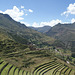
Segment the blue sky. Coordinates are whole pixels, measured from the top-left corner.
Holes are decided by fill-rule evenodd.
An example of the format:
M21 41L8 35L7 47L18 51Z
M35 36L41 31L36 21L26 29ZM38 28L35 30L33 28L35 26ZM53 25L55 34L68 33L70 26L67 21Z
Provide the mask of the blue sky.
M41 27L47 25L53 26L60 22L61 23L71 23L75 22L75 0L1 0L0 3L0 13L8 14L15 20L25 24L28 26Z

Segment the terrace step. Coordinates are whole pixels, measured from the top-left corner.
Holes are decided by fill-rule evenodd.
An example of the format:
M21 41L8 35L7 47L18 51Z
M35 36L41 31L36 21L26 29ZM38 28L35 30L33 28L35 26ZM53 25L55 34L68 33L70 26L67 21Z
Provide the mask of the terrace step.
M9 73L9 75L13 75L14 69L17 67L13 66Z
M8 72L10 68L12 65L11 65L7 63L6 67L4 68L3 69L1 73L1 75L8 75Z
M2 75L2 72L4 69L9 63L2 63L0 66L0 75Z

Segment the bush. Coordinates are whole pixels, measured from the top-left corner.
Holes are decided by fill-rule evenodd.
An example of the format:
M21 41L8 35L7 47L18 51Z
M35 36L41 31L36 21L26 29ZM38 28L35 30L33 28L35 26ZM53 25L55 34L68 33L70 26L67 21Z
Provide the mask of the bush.
M71 56L75 58L75 53L71 53L73 54Z
M28 62L23 65L23 67L27 68L28 67L31 65L35 64L34 60L33 62Z

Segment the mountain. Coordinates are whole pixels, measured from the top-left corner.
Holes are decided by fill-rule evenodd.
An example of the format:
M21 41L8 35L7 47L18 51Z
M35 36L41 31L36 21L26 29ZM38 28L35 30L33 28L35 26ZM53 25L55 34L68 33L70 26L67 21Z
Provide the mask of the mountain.
M30 43L30 42L36 44L37 46L41 46L43 44L44 45L44 44L46 45L51 43L53 43L54 40L53 38L51 38L45 35L40 33L40 32L38 32L27 27L26 27L26 25L20 23L20 22L17 22L13 20L9 15L0 13L0 34L2 34L3 36L0 35L0 37L2 37L2 39L6 39L5 37L7 36L7 39L11 39L19 43L22 43L22 44L27 44L27 43ZM46 44L45 44L46 43Z
M9 15L5 14L0 14L0 63L1 65L5 64L4 65L2 68L1 74L4 75L6 74L6 69L9 70L9 71L14 67L15 67L13 71L15 71L17 75L18 74L23 74L23 73L27 74L31 74L32 71L32 74L36 72L34 71L39 68L38 67L44 64L48 65L53 62L54 64L54 61L56 66L55 68L58 66L60 66L56 64L60 63L59 64L61 63L66 64L67 59L69 62L71 59L72 64L74 64L73 60L72 62L73 57L75 57L75 55L70 52L69 57L67 56L66 58L63 54L64 49L57 49L57 45L63 45L59 40L59 43L57 43L55 39L45 35L46 34L41 33L27 27L25 26L27 25L22 24L19 22L14 21ZM74 46L73 45L72 49L75 50L75 43ZM17 67L18 71L16 72L15 70ZM24 70L20 72L21 69L22 69ZM71 53L72 55L72 56L71 58ZM34 49L36 48L37 50ZM2 61L5 60L4 62ZM26 72L23 71L25 70ZM9 74L10 75L11 75L11 73ZM56 45L54 45L55 43ZM55 48L56 46L56 50ZM6 65L5 63L6 61ZM63 64L60 65L61 66ZM70 65L69 63L68 65ZM8 75L8 71L7 72ZM73 66L74 68L74 65ZM28 73L29 72L31 73Z
M46 26L42 27L28 27L30 28L42 33L44 33L48 32L51 27L52 26Z
M53 27L47 32L46 31L46 35L51 36L49 37L53 37L59 41L57 41L53 44L60 46L59 47L65 48L66 50L66 48L71 50L71 51L75 52L75 23L69 24L59 24L61 23L58 24Z
M75 23L69 24L59 24L61 23L58 24L53 27L47 32L46 33L47 35L55 38L63 41L75 41Z

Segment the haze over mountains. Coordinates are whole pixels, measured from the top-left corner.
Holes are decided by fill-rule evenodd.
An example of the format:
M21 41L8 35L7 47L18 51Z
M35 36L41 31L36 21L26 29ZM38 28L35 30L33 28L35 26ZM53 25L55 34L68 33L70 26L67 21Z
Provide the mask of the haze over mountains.
M40 28L34 28L32 27L32 29L36 30L36 31L39 31L39 32L45 33L46 35L56 39L56 42L54 42L54 44L55 46L58 46L58 47L61 46L62 48L65 48L65 49L68 48L68 49L71 49L71 51L75 52L74 48L75 49L74 45L75 45L75 22L74 23L69 23L67 24L65 23L65 24L58 23L58 24L52 27L50 27L49 26L46 28L46 26ZM47 30L49 30L47 31ZM48 29L47 29L48 28ZM59 40L59 41L58 41Z
M28 27L39 32L44 33L48 32L50 30L51 26L45 26L41 27Z
M75 23L71 23L65 24L58 23L58 24L52 27L48 26L40 27L37 28L31 27L30 28L42 33L46 33L45 34L58 40L65 41L75 41Z

